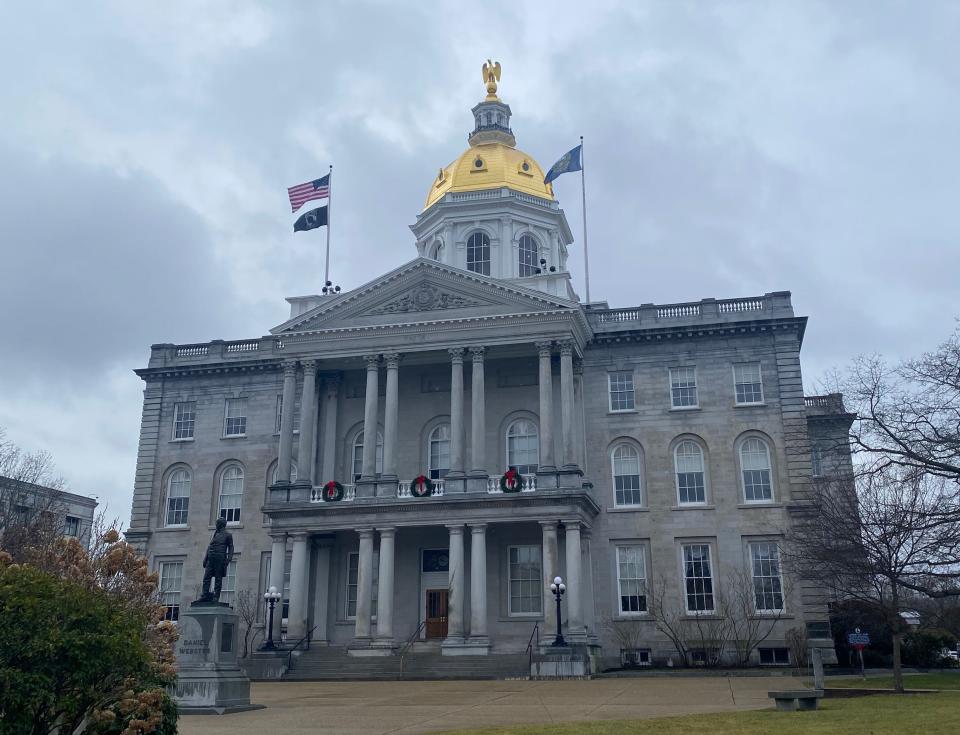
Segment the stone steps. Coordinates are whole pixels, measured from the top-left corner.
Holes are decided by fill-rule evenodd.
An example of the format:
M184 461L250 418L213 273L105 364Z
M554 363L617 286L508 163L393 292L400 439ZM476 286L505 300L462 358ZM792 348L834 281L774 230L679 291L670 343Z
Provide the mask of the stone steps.
M489 679L526 678L529 674L529 660L526 654L510 654L479 656L443 656L438 652L411 652L404 656L402 667L402 678L417 679ZM294 658L292 666L283 676L283 680L389 680L401 678L401 661L399 656L356 657L348 655L343 648L326 647L309 650Z

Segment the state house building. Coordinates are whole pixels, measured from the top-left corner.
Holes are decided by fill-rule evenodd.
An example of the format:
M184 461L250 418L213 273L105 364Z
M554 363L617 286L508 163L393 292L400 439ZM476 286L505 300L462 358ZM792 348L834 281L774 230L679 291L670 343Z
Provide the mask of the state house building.
M641 663L679 665L677 650L657 627L654 598L683 626L716 619L736 577L747 580L756 616L778 618L769 637L750 653L756 663L788 663L787 631L797 627L832 649L822 591L791 577L781 560L780 542L809 497L814 475L844 466L850 459L819 451L845 442L849 421L837 396L804 398L799 357L807 319L794 314L789 293L612 308L605 302L581 303L566 268L573 234L539 163L516 147L508 106L492 92L473 108L475 126L467 150L429 182L424 208L412 226L417 257L351 291L288 298L291 317L259 338L185 345L153 344L148 367L138 370L145 390L129 540L147 550L171 618L199 595L204 552L217 518L226 519L237 546L221 599L231 603L246 589L259 601L263 626L263 591L272 585L284 593L274 626L289 646L309 635L312 653L394 656L409 640L436 654L493 657L524 652L536 624L540 640L551 641L556 623L550 581L559 574L565 582L563 634L616 666L624 654ZM410 486L420 474L433 479L433 494L419 498ZM503 492L501 478L510 467L520 474L520 492ZM702 637L687 641L694 661L711 657ZM324 485L342 483L342 500L325 500ZM637 633L628 645L617 628Z

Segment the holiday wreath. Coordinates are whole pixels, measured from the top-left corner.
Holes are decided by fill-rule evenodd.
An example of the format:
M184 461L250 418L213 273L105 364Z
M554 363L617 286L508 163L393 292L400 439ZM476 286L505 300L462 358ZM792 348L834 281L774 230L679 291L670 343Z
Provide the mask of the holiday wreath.
M326 502L336 502L342 500L344 496L344 489L342 484L332 479L323 486L323 500Z
M426 497L432 495L434 484L429 477L421 474L415 478L410 484L410 492L413 497Z
M511 493L520 492L522 489L522 476L515 469L511 467L507 471L500 479L500 489L505 493Z

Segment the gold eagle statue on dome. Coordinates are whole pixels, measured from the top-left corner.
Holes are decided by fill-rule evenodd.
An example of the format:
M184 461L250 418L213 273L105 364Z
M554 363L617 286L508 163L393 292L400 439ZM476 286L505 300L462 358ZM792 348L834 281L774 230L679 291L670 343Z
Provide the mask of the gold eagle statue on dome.
M483 64L482 69L483 81L485 82L488 95L488 98L495 98L497 89L497 83L501 77L501 66L499 62L493 62L489 59Z

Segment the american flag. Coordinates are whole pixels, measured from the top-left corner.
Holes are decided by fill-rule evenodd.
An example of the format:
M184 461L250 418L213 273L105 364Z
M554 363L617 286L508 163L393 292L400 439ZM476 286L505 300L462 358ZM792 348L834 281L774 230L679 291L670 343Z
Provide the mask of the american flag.
M329 197L330 189L330 174L328 174L318 179L288 188L288 194L292 209L294 213L306 202L312 200L321 199Z

